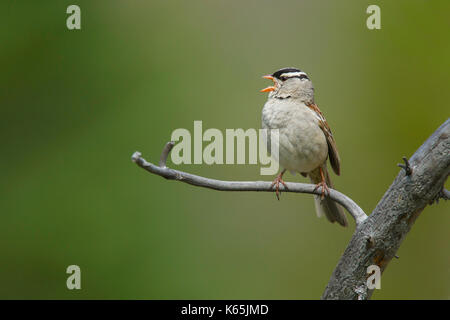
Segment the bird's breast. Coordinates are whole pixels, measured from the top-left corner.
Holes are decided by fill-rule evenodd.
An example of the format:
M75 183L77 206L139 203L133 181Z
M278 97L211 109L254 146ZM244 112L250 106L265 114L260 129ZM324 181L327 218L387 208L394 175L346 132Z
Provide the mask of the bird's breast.
M318 124L318 119L315 113L303 103L298 101L287 99L270 99L265 105L262 112L262 127L269 129L279 129L279 134L278 155L271 153L273 157L279 161L280 165L289 170L300 172L309 172L315 169L326 161L328 152L328 146L324 135ZM268 145L269 150L275 150Z

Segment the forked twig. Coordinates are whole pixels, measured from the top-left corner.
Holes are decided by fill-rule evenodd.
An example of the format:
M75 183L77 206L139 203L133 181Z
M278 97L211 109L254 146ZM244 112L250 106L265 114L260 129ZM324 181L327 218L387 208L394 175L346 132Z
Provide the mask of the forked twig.
M181 181L196 186L208 188L223 191L252 191L273 192L272 183L267 181L226 181L206 178L181 171L168 168L166 165L167 158L173 146L173 142L168 142L163 149L158 166L146 161L142 156L140 152L135 152L132 156L132 161L142 168L149 172L163 177L167 179ZM350 198L338 191L333 189L329 189L328 196L341 205L350 213L355 220L357 227L368 217L364 211ZM288 182L286 188L280 185L280 190L284 192L288 192L312 194L321 195L321 191L316 189L315 184L295 183Z

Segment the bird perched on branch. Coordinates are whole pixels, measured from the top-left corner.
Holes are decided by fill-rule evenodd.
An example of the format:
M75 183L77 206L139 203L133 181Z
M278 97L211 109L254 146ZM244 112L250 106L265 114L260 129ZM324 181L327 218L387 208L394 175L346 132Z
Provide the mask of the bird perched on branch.
M287 169L294 174L298 172L304 176L308 176L313 183L323 191L321 196L315 195L316 212L319 217L325 215L329 221L333 222L337 221L341 226L347 226L348 224L343 208L326 196L329 187L333 187L327 168L327 159L329 159L331 166L336 174L340 176L340 160L335 141L330 128L323 115L314 101L314 89L311 81L305 72L295 68L284 68L263 77L273 81L273 85L261 90L261 92L269 92L268 99L262 111L262 127L266 129L278 129L279 136L278 149L278 154L271 154L279 163L283 169L273 182L272 187L275 187L276 196L279 200L279 189L280 183L287 187L282 178ZM274 149L270 144L271 139L267 139L267 145L269 152Z

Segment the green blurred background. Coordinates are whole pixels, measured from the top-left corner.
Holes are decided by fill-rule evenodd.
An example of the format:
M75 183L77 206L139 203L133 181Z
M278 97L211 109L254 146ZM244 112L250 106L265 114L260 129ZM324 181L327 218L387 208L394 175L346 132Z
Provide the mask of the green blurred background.
M156 162L174 128L193 128L193 120L203 120L203 128L258 128L266 95L257 92L268 84L261 76L287 66L299 67L310 75L316 87L316 100L333 128L342 159L342 175L334 178L336 188L353 198L369 214L397 175L402 156L410 156L449 115L450 47L450 1L199 1L1 1L0 100L1 109L0 254L0 298L131 299L319 299L354 230L354 222L347 230L316 217L310 195L283 194L280 202L271 193L224 193L167 181L144 171L132 163L129 156L138 149L148 161ZM450 299L450 204L442 201L425 209L398 252L400 259L392 261L382 277L382 289L374 292L373 299ZM181 165L176 168L220 179L246 180L273 179L259 176L259 165ZM67 290L65 268L73 263L81 267L82 290ZM66 7L72 3L81 6L81 30L69 31L66 27ZM366 29L366 9L371 3L380 5L382 30ZM287 174L289 182L301 179Z

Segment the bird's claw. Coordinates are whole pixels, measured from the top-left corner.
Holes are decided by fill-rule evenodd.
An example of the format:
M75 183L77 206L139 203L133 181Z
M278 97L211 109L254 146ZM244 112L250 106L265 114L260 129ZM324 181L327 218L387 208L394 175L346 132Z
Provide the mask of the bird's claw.
M321 187L322 189L321 195L321 199L324 199L325 195L328 196L330 191L325 181L321 181L323 182L319 182L314 189L314 191Z
M278 175L272 183L271 186L271 190L275 185L275 191L277 199L280 200L280 195L281 193L279 189L280 183L283 184L284 187L287 191L288 189L288 188L285 182L283 181L281 173L280 175Z

